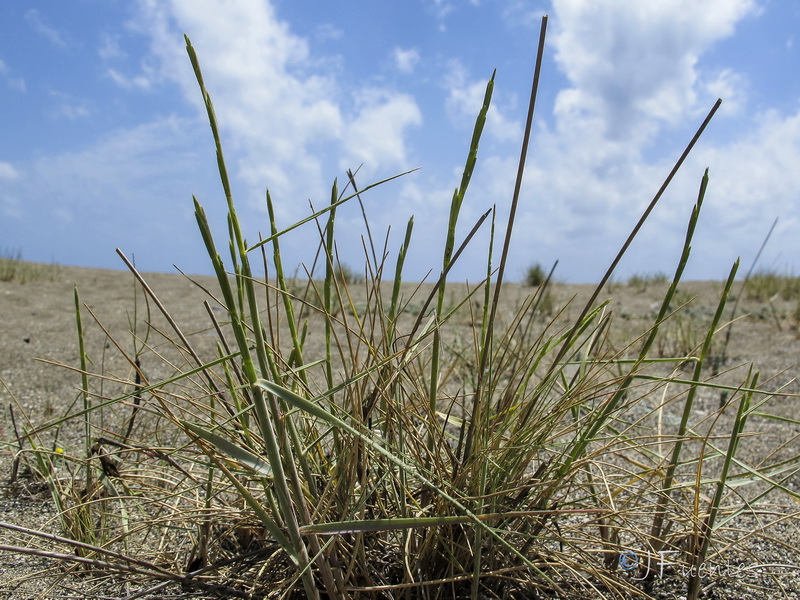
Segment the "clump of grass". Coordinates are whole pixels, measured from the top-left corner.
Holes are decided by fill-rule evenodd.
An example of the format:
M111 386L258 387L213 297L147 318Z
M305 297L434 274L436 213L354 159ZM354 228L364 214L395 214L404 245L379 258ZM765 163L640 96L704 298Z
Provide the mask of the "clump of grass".
M44 265L23 260L21 251L17 250L13 251L9 250L5 250L0 256L0 281L7 282L16 282L22 284L41 279L53 280L57 275L58 270L56 265Z
M540 263L535 263L526 269L524 280L525 284L530 287L538 287L544 284L547 278L547 274Z
M346 285L352 285L360 283L364 281L364 276L358 273L347 265L342 263L338 263L335 275L339 282Z
M800 277L787 274L783 274L773 270L760 270L750 275L747 281L746 290L746 295L748 299L758 301L770 301L779 298L786 300L797 300L800 296Z
M667 284L669 280L667 275L661 271L656 273L638 273L630 276L627 281L628 286L635 289L639 292L643 293L651 286L663 286Z
M664 323L663 332L657 343L657 355L661 357L678 357L683 356L690 360L701 344L713 314L707 307L699 306L696 301L696 297L679 288L674 294L669 308L670 316L668 321Z
M364 312L365 307L363 302L354 303L348 293L344 297L336 294L329 298L327 306L323 297L323 290L327 284L325 280L318 280L313 278L311 273L303 265L292 278L286 280L287 292L291 298L301 320L310 312L329 311L333 317L337 317L343 309L354 315ZM333 277L335 281L335 288L339 290L347 290L359 285L363 285L364 276L360 275L345 264L335 260L335 266L333 270ZM300 276L300 271L304 271L304 276Z
M721 558L723 549L737 545L722 525L751 510L751 503L784 486L770 477L800 464L797 456L750 465L735 457L748 417L771 397L751 371L735 386L705 381L703 368L736 272L734 265L700 346L693 356L654 358L651 353L674 304L708 181L706 173L690 217L682 255L655 319L636 344L619 348L610 342L611 315L599 294L713 113L714 107L576 319L563 309L544 321L537 316L546 291L541 284L511 316L502 311L503 278L530 130L544 43L545 17L514 200L494 276L495 216L491 208L473 223L462 224L459 211L467 193L495 81L488 82L459 186L453 196L440 273L435 281L409 294L402 284L406 254L414 235L412 218L394 254L365 241L365 279L357 285L341 274L335 248L337 207L370 191L333 183L329 206L281 230L268 192L268 235L252 246L244 241L231 192L214 110L192 45L187 47L208 112L229 214L224 260L200 202L195 198L195 215L219 285L206 304L218 342L216 356L202 356L134 266L120 253L165 324L133 337L132 346L110 338L135 375L126 380L92 372L81 345L81 409L56 422L30 429L24 437L32 441L77 419L83 429L83 445L64 449L56 466L38 441L30 452L48 482L69 481L73 490L100 480L106 490L66 507L64 486L51 486L63 524L81 509L91 515L57 540L74 551L58 558L114 573L139 587L138 597L179 585L183 591L238 596L277 594L287 597L330 598L579 597L644 595L660 572L658 558L668 551L671 565L695 567ZM319 233L318 271L309 267L302 295L283 271L280 244L289 231L313 221ZM448 273L487 221L491 229L484 282L445 302ZM731 400L711 416L693 411L699 391L728 389ZM689 598L700 595L702 579L692 576L685 583ZM253 275L255 262L274 276L268 282ZM689 359L694 368L689 377L679 376L678 367ZM102 536L86 536L102 514ZM336 310L335 306L354 306L360 298L364 310ZM761 483L757 494L746 497L747 485ZM99 384L123 386L115 396ZM212 306L222 307L225 319L217 320Z

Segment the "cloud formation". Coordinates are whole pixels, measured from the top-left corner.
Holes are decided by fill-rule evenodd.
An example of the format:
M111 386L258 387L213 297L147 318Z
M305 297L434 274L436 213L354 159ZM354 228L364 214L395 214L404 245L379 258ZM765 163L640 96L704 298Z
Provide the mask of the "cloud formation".
M24 78L14 77L11 74L11 70L5 62L0 58L0 75L2 75L5 80L7 85L11 88L21 92L25 92L27 88Z
M66 48L68 45L66 40L62 33L55 28L46 23L42 17L40 11L36 9L28 9L25 13L25 18L31 25L36 32L45 38L54 45L60 48Z
M289 24L278 18L272 5L265 2L206 0L173 0L163 3L144 0L140 30L152 36L151 49L159 61L160 77L178 82L187 100L201 108L197 88L182 46L177 43L180 31L187 31L198 53L207 84L210 90L236 171L250 187L249 193L255 204L263 207L263 188L268 185L274 196L297 200L325 193L320 182L332 180L337 173L324 172L324 165L336 157L342 167L355 168L363 163L369 176L407 167L406 130L421 123L421 113L412 96L370 84L345 95L334 72L326 72L317 66L325 60L312 52L308 40L293 33ZM282 216L295 219L306 209L303 202L294 202L298 209ZM413 54L403 55L403 65L410 68L414 60Z
M483 100L488 72L497 65L498 78L472 183L462 210L464 234L486 208L498 206L498 230L502 229L513 189L530 81L516 52L538 32L541 10L519 0L503 4L430 0L407 10L421 28L387 33L363 43L375 51L366 57L359 37L364 25L326 13L312 19L287 5L241 0L138 0L108 13L129 20L102 30L66 27L44 11L20 18L23 30L38 29L32 46L49 56L62 55L59 44L79 40L94 62L64 77L86 89L59 82L55 93L24 63L0 63L0 90L11 103L47 98L30 123L49 117L53 146L38 147L46 135L19 137L26 156L1 156L2 213L20 224L45 214L57 231L91 222L118 228L121 246L139 235L167 269L172 260L193 270L200 267L174 248L193 234L190 194L195 191L224 231L224 212L204 106L183 44L183 31L190 35L215 105L234 194L251 236L264 229L264 188L270 188L280 225L308 215L310 199L317 207L327 202L333 178L360 166L359 187L416 166L424 169L369 193L366 208L375 232L391 225L396 235L413 212L417 217L407 276L417 279L438 265L450 198L459 181L473 123ZM756 0L663 0L659 2L552 0L544 71L508 274L519 277L534 260L549 265L559 257L564 280L597 280L716 97L724 97L723 106L641 235L647 246L623 265L622 273L672 269L702 172L711 166L711 183L694 251L705 262L692 275L713 277L758 243L776 215L781 218L773 240L786 255L800 255L800 239L793 235L800 212L800 179L794 167L800 160L800 98L769 99L752 67L728 51L758 25L762 9ZM339 250L350 247L350 265L360 264L360 210L339 212L344 231ZM482 232L453 277L481 278L486 242ZM295 257L306 260L315 230L298 232ZM782 34L771 51L792 53ZM174 233L176 223L188 225L188 233ZM152 223L140 223L142 214L155 216ZM18 239L34 239L32 228Z
M470 80L466 70L458 61L451 61L445 83L447 90L447 97L445 103L448 114L454 123L469 124L470 128L483 104L487 84L486 80ZM493 91L492 101L487 116L486 134L498 140L505 141L513 141L521 139L522 129L520 123L512 120L505 113L506 107L503 101L503 89Z
M759 11L753 0L716 0L702 5L684 0L632 4L621 0L593 4L577 0L554 0L552 43L557 65L570 84L557 93L551 117L540 115L540 127L534 135L534 159L527 175L529 202L537 208L522 211L522 225L537 233L521 244L530 254L562 259L562 267L582 280L598 278L678 156L693 130L719 94L731 99L723 114L740 114L746 99L747 79L731 67L716 71L705 68L701 58L714 44L733 34L739 21ZM628 266L633 271L670 270L704 167L713 164L709 198L729 197L725 211L729 218L715 221L717 227L736 227L730 220L759 218L768 203L754 203L754 191L772 188L780 198L788 197L755 168L745 166L762 147L785 153L785 160L799 158L793 117L774 114L744 141L716 145L704 138L641 235L650 237L650 250L633 257ZM769 174L785 161L763 157ZM720 210L707 203L706 210L715 220ZM795 212L798 207L785 205L781 209ZM657 154L652 151L658 143L664 146ZM782 142L773 138L782 131Z
M6 162L0 162L0 179L7 180L13 180L17 178L19 174L15 168L10 164Z
M561 124L597 121L603 135L610 139L641 143L663 126L675 125L697 113L702 77L698 70L699 57L714 43L732 34L738 21L757 9L753 0L713 0L700 4L687 0L632 3L621 0L601 3L590 3L579 0L557 0L554 4L556 62L572 84L558 94L555 110Z
M416 66L421 58L418 50L414 48L406 49L395 47L392 51L392 56L396 68L401 72L407 74L413 73Z

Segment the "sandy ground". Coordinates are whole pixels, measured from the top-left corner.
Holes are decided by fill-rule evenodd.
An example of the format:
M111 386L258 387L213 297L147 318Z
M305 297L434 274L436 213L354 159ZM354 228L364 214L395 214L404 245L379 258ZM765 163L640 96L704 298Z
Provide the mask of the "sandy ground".
M82 300L117 339L130 341L135 305L141 321L145 304L132 302L137 294L130 273L79 268L53 267L43 270L47 275L25 283L0 281L0 396L3 412L0 418L0 439L5 444L0 459L0 480L9 481L16 436L9 409L13 394L19 407L14 410L18 429L23 425L23 410L33 422L40 423L62 413L78 398L79 375L36 358L77 367L78 355L73 288L76 284ZM790 395L800 392L795 378L800 347L796 318L798 299L755 300L743 295L737 313L744 316L733 323L725 369L744 364L724 377L740 383L750 362L760 370L762 382L773 379L773 388L786 384L782 391ZM796 514L774 528L774 542L752 542L748 560L784 564L781 587L769 582L746 588L736 587L735 582L723 579L711 586L706 597L799 597L800 539ZM180 275L147 274L149 284L201 351L213 352L215 337L207 331L208 317L202 302L207 296ZM14 485L4 484L0 488L0 521L56 532L54 509L45 488L20 478ZM692 301L683 318L664 335L660 350L665 354L682 351L681 347L701 342L701 326L711 319L723 285L718 282L688 282L681 286L682 297ZM610 286L601 297L613 297L614 329L619 341L642 331L657 309L664 286L633 286L617 283ZM0 598L24 598L46 589L45 580L21 581L52 565L49 561L0 551ZM743 441L740 452L755 462L767 449L786 444L787 455L798 451L797 437L800 427L792 423L753 419L750 430L759 434ZM105 334L95 324L87 309L82 312L87 332L87 353L108 372L130 379L130 368L113 353ZM799 397L784 396L770 401L760 410L797 420ZM558 306L576 295L586 297L591 287L556 284L552 293ZM528 289L514 285L509 289L507 310L510 314ZM788 516L798 509L786 495L772 498ZM0 529L0 544L20 544L20 535ZM678 598L681 592L667 588L653 592L656 597ZM783 482L789 491L798 492L799 477L792 475ZM198 278L203 285L217 289L211 278ZM580 305L576 303L567 312L576 317ZM93 591L75 591L75 595L88 597ZM53 591L51 595L63 597L63 592ZM741 284L736 285L733 292L738 295ZM158 316L152 321L164 324Z

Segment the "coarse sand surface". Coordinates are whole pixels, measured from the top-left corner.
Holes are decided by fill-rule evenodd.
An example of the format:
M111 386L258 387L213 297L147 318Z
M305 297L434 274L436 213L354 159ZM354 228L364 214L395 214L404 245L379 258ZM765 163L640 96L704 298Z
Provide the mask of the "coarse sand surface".
M16 280L0 281L0 394L2 400L0 472L0 521L59 534L56 511L45 486L20 472L11 484L17 437L27 418L40 425L79 407L80 374L56 363L75 368L79 365L73 290L76 285L81 299L114 338L132 344L131 323L145 321L145 304L129 272L40 265L36 267L38 275L23 283ZM771 399L758 411L782 416L784 421L752 417L738 451L741 459L754 465L772 449L783 445L786 456L800 455L798 409L800 388L796 380L800 343L798 328L800 298L757 299L742 291L736 320L732 325L723 371L733 369L719 380L741 383L751 362L760 372L761 387L780 390L785 394ZM750 577L746 583L727 573L710 573L706 583L705 598L800 598L800 520L798 516L798 476L792 469L778 476L788 493L774 493L759 501L764 505L763 518L778 521L762 536L744 539L737 559L750 575L756 571L780 573L774 577ZM53 579L36 577L42 571L59 574L49 559L0 550L0 598L55 597L92 597L101 594L80 580L68 578L59 582L62 587L48 588ZM209 296L180 274L146 274L147 281L201 353L213 356L216 343L203 302ZM600 296L612 299L614 339L636 336L651 324L666 285L644 282L639 285L612 283ZM681 352L681 346L702 341L703 327L717 308L722 282L685 282L679 292L690 304L663 337L663 353ZM87 309L82 310L87 347L94 368L126 378L132 377L130 367L122 360ZM593 286L555 283L551 293L556 306L578 296L566 313L577 317L581 298L587 298ZM653 598L681 598L686 586L675 582L652 588ZM510 315L530 288L515 284L508 287L506 308ZM0 544L13 546L26 543L20 533L0 528ZM740 523L743 534L764 525L756 516ZM200 277L196 280L212 292L218 288L213 278ZM167 329L152 303L152 324ZM106 590L109 597L124 597L135 590ZM69 548L52 543L54 552L69 552ZM726 331L719 332L717 350L725 339ZM733 295L741 293L741 282L735 283ZM733 303L733 298L724 313L727 322ZM313 359L314 347L309 348L306 360ZM697 410L712 408L699 403Z

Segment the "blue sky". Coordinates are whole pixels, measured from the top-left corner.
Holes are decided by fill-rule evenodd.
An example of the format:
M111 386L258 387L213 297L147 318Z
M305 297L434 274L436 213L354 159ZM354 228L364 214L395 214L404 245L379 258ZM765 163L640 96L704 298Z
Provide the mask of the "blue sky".
M573 282L597 281L717 97L724 104L618 270L617 276L673 271L704 168L710 168L710 186L686 275L694 279L723 279L737 256L748 266L776 217L779 222L761 260L762 267L797 273L800 250L800 55L800 4L773 0L665 0L637 3L626 1L374 0L343 3L246 0L80 0L3 2L0 24L0 251L36 261L106 268L123 268L113 249L120 247L144 271L211 271L193 216L192 193L203 203L221 243L226 234L225 205L216 170L211 134L182 39L188 33L199 55L220 124L237 207L250 242L268 229L264 191L269 188L281 227L328 203L332 181L357 168L360 187L417 166L422 169L363 195L373 235L381 246L390 227L387 253L392 264L410 215L416 219L406 278L417 280L440 269L449 202L460 175L487 80L497 68L494 98L459 228L460 240L483 211L497 205L498 230L502 232L510 205L541 17L549 14L546 58L507 275L518 280L530 264L559 262L558 279ZM361 210L355 205L340 213L337 245L342 260L358 271L363 267ZM313 223L283 238L284 264L291 269L313 260L319 233ZM484 274L489 232L485 227L453 274L474 282Z

